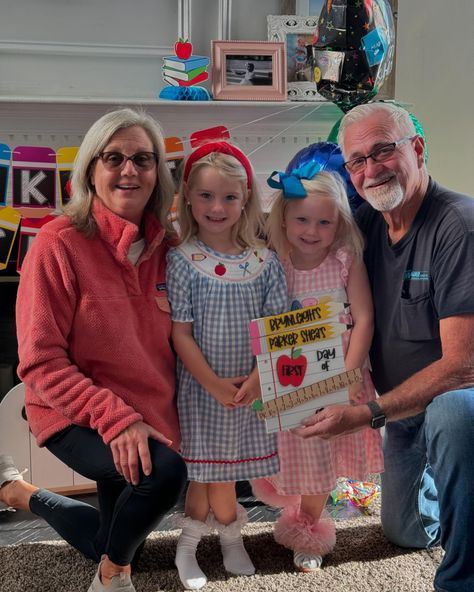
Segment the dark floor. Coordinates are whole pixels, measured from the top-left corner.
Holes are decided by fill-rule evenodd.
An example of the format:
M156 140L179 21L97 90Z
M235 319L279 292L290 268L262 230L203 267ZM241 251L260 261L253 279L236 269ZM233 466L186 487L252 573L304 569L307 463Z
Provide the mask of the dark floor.
M23 511L2 510L0 514L0 546L4 546L22 543L42 542L48 540L57 540L62 539L44 520L31 513ZM254 498L247 482L239 482L237 486L238 501L246 508L251 522L257 522L274 521L278 515L278 511L263 505ZM174 509L164 517L157 530L169 530L174 528L172 514L183 510L184 500L184 495ZM96 495L84 495L77 498L96 507L97 501Z

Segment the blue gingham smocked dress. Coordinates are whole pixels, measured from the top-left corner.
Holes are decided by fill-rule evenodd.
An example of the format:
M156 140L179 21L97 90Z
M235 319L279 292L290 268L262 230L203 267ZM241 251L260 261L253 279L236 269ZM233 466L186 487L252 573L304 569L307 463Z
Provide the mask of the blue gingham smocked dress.
M249 374L255 365L255 359L252 353L248 325L249 321L264 316L285 312L288 300L284 272L275 254L267 249L248 250L239 255L227 255L216 252L203 243L194 239L168 252L167 286L172 312L172 321L193 323L194 338L212 369L221 377L231 377ZM267 435L264 421L258 419L256 413L250 407L225 408L197 382L178 358L178 406L182 438L181 452L187 464L189 480L201 482L212 482L244 480L275 474L279 468L275 435Z

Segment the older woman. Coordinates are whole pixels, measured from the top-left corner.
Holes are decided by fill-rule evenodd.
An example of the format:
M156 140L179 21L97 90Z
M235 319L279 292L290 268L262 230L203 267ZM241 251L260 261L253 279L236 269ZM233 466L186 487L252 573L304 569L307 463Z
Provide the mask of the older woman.
M79 150L72 177L72 198L64 214L42 228L25 260L18 293L17 318L20 363L18 373L26 386L26 408L30 427L38 442L80 474L96 481L100 509L42 490L22 480L9 457L0 458L0 500L14 507L28 509L42 517L75 548L101 564L88 592L135 590L130 578L131 563L139 546L178 499L186 479L186 467L175 449L179 446L179 430L175 404L174 357L170 341L171 324L165 284L165 258L170 230L166 221L174 187L165 162L163 137L157 123L147 115L125 108L102 116L88 131Z

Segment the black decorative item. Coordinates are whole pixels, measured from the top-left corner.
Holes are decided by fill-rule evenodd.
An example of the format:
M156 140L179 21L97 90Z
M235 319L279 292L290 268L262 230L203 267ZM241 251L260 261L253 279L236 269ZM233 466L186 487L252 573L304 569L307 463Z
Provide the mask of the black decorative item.
M319 17L317 30L313 42L313 62L315 78L318 92L346 112L356 105L367 102L375 96L390 73L392 68L395 48L395 37L393 16L388 0L326 0Z

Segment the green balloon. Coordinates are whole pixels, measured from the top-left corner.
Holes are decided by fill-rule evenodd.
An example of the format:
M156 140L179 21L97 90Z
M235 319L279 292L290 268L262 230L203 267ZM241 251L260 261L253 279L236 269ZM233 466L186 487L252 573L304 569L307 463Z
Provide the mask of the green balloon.
M342 116L336 122L332 128L328 136L327 141L329 142L338 143L337 141L340 124L342 120Z
M416 132L416 134L423 138L425 147L424 153L424 157L425 165L428 161L428 147L425 135L425 133L421 124L417 118L410 112L408 112L411 119L414 125Z

